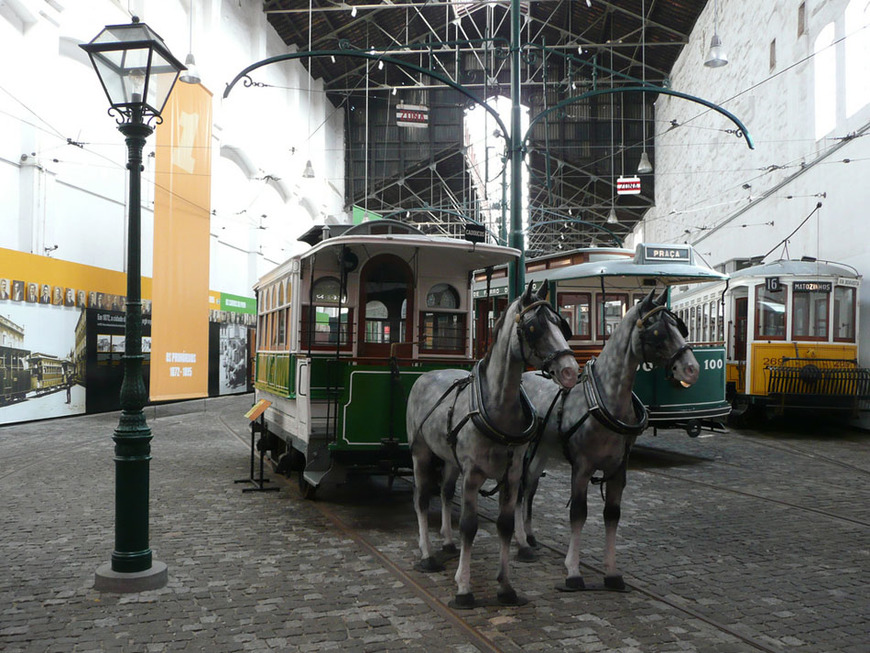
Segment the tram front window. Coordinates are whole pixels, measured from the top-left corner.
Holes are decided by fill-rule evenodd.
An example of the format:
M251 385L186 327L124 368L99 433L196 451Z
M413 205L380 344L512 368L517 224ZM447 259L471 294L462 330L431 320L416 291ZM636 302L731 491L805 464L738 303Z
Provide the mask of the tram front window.
M756 339L785 339L786 331L786 320L785 289L774 292L768 291L764 286L760 285L756 289Z
M602 322L603 326L604 334L609 337L615 328L625 315L627 309L628 295L620 293L618 294L608 294L604 296L603 306L601 294L597 294L597 311L596 328L600 338L602 335Z
M839 287L834 288L834 339L838 341L854 342L855 338L855 288Z
M591 298L589 293L559 293L558 299L559 309L559 313L567 320L572 332L572 339L578 339L589 340L591 337Z
M421 326L422 324L421 349L429 351L436 351L460 353L464 350L466 329L465 314L459 311L460 307L459 293L449 284L442 283L432 287L428 293L426 302L427 310L422 313Z
M339 279L331 277L325 277L316 281L312 290L313 306L313 316L309 311L308 305L303 307L302 333L303 341L314 347L334 347L338 344L343 347L348 345L348 324L352 321L350 308L341 305L346 301L346 297L341 296Z
M793 299L793 334L795 339L818 340L826 340L828 336L828 293L816 291L808 292L794 292Z

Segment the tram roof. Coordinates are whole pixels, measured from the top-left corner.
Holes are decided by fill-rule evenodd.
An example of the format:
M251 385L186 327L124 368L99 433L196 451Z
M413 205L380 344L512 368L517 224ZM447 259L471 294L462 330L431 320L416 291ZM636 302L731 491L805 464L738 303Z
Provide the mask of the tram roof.
M323 241L300 255L301 260L311 257L327 249L345 247L355 250L368 246L377 246L378 252L395 253L405 252L418 248L436 254L445 266L461 265L469 271L507 263L520 257L520 251L512 248L484 243L477 243L455 238L429 236L421 234L402 234L374 235L352 234L333 237Z
M640 277L660 279L664 285L696 283L725 280L729 276L704 265L698 265L695 261L695 252L689 245L655 244L644 243L637 246L634 257L626 256L624 250L618 250L612 258L596 260L563 267L527 273L529 279L554 281L574 279L609 277ZM664 256L672 254L681 260L667 260L656 256L657 252Z
M791 260L782 259L745 268L731 273L731 278L738 281L741 277L778 276L804 276L809 277L818 276L839 277L855 279L860 279L861 275L853 268L847 265L829 261L805 259Z
M348 230L338 235L322 239L307 251L292 257L272 270L261 276L254 288L259 288L287 274L291 269L294 261L303 261L329 250L346 248L358 255L365 253L365 258L381 253L406 254L415 250L428 255L424 258L437 257L438 266L446 268L461 269L472 271L509 263L520 256L520 251L514 248L484 243L477 243L461 239L427 235L416 229L403 233L361 233L357 230Z

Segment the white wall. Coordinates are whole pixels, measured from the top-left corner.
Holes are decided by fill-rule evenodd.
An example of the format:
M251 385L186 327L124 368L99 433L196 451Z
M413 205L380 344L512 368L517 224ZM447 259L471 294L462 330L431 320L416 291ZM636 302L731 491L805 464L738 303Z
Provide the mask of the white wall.
M344 219L344 140L342 111L326 101L321 80L310 81L304 66L294 61L263 68L252 74L256 81L273 85L267 88L237 86L226 100L221 98L226 84L248 64L289 51L265 19L261 3L232 0L65 0L16 0L0 4L0 167L0 247L42 255L57 245L49 254L55 258L123 271L126 259L126 148L113 119L106 114L108 103L84 52L77 45L91 40L105 25L130 22L129 6L162 37L175 56L183 62L189 49L189 17L193 1L193 49L205 87L214 94L211 251L211 289L249 296L257 277L299 249L296 238L313 224L334 216ZM153 231L153 175L155 136L146 142L143 178L143 274L151 276ZM312 159L316 179L300 178L307 158ZM320 128L309 139L307 125Z
M806 0L806 30L798 35L798 0L772 0L763 4L741 0L719 0L719 34L729 54L729 65L714 69L702 66L713 31L713 2L709 2L672 73L671 88L717 103L743 120L756 144L755 150L748 149L744 140L723 131L735 128L726 118L700 105L663 96L656 103L656 204L638 230L650 242L690 242L714 265L732 258L770 253L769 261L785 255L780 244L822 202L822 207L788 240L787 257L798 258L805 255L847 263L870 275L870 227L864 213L870 204L870 105L862 100L860 109L849 115L846 97L857 89L864 92L870 83L867 65L847 82L847 65L868 59L870 47L860 59L852 48L870 43L870 13L863 14L847 26L846 12L851 0ZM833 60L836 66L821 75L816 67L822 55L812 56L817 36L829 22L834 24ZM861 291L862 310L860 343L862 364L870 366L870 284L865 283ZM816 105L826 102L834 108L830 129L816 138ZM836 91L816 98L816 83L827 84ZM776 64L770 66L770 42L776 39ZM862 13L867 0L852 0L851 12L857 7ZM852 133L868 133L866 137L848 138Z

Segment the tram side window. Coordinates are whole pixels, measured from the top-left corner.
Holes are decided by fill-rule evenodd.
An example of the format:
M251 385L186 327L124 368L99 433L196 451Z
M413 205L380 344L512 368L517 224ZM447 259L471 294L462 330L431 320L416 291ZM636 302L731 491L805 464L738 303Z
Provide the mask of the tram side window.
M338 344L342 349L349 347L349 326L352 322L352 310L348 307L339 305L346 299L341 297L339 280L333 277L325 277L315 281L312 294L313 306L303 306L301 328L302 342L313 348L333 348Z
M605 294L602 307L602 297L599 293L596 297L597 301L596 330L601 336L602 322L604 325L604 331L609 337L626 313L628 300L628 295L623 293L616 294Z
M450 284L440 283L432 287L428 293L426 300L426 310L422 312L420 341L422 350L433 352L441 352L460 353L464 351L466 339L466 314L460 311L460 298L458 293Z
M756 290L756 328L755 339L784 340L786 335L786 293L784 289L774 292L769 291L762 285L757 285Z
M855 342L855 288L839 287L834 288L834 340L839 341Z
M567 320L572 332L572 339L576 339L587 340L591 339L591 297L589 293L559 293L558 298L558 305L559 313Z
M816 291L802 292L795 291L793 295L793 335L795 339L808 340L828 340L828 303L829 293Z

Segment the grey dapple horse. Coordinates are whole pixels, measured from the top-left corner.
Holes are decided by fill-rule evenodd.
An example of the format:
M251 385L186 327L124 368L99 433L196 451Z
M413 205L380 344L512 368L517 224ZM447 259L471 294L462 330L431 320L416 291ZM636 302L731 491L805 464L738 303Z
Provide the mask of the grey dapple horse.
M406 424L414 471L415 487L414 496L419 528L419 544L422 558L416 567L423 571L438 571L444 568L430 553L428 514L430 499L438 483L438 467L442 464L441 491L443 551L455 553L451 522L451 504L460 471L463 477L461 517L460 521L461 549L456 575L457 595L451 605L460 608L475 607L470 572L471 548L478 526L477 503L480 488L488 478L499 480L499 515L497 524L500 540L499 586L498 602L515 606L520 600L510 583L508 567L510 542L514 529L514 515L525 450L529 441L537 433L538 418L521 388L521 377L528 365L542 370L562 387L570 388L577 382L578 366L566 340L571 335L568 326L546 301L547 282L533 295L532 285L508 307L496 325L490 350L471 372L455 369L434 371L422 375L415 383L408 397Z
M698 361L685 341L687 329L681 320L665 307L666 292L656 299L653 291L641 302L629 310L603 348L599 357L591 360L585 366L579 382L570 392L561 392L548 381L533 373L525 373L522 385L544 421L541 440L531 445L522 496L518 500L515 536L520 547L519 559L527 561L535 558L532 548L536 543L531 531L532 504L539 480L549 459L563 454L572 467L570 503L570 542L565 562L568 577L560 590L571 591L587 589L579 570L580 538L587 515L587 490L589 482L603 483L605 491L604 521L605 527L604 588L624 591L625 585L615 561L615 544L622 494L625 486L627 456L637 437L647 426L647 411L631 390L640 364L651 364L664 367L669 378L685 387L696 383L699 373ZM603 473L602 477L592 478L597 469Z

